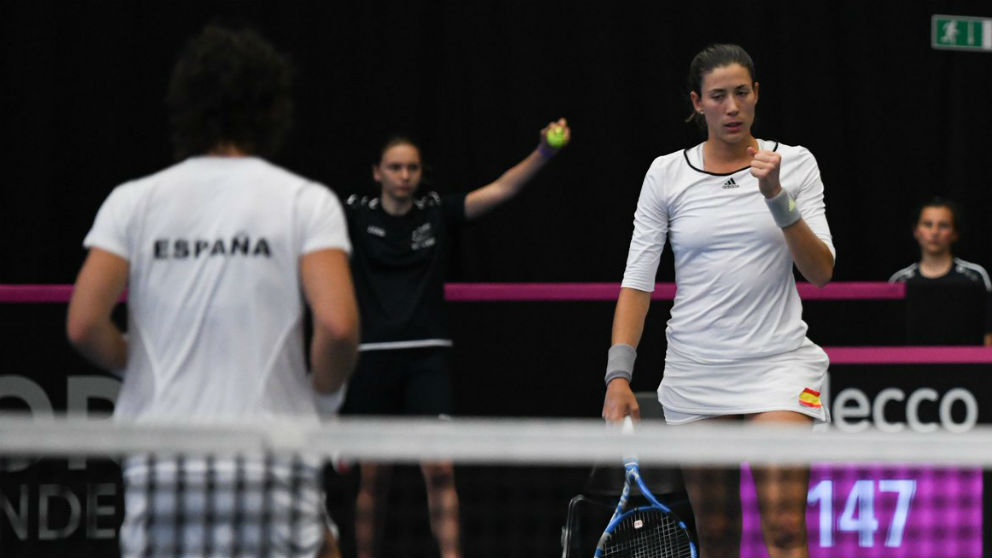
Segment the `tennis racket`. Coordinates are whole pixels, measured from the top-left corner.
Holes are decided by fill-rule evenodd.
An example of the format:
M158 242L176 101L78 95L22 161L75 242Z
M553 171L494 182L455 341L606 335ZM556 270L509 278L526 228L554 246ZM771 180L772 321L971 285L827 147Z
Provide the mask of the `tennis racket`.
M683 521L676 516L673 511L654 496L643 481L636 456L624 456L625 482L615 512L599 540L594 558L619 557L660 558L697 558L697 550ZM627 510L631 488L635 484L649 504ZM633 433L633 424L630 416L624 418L623 433Z

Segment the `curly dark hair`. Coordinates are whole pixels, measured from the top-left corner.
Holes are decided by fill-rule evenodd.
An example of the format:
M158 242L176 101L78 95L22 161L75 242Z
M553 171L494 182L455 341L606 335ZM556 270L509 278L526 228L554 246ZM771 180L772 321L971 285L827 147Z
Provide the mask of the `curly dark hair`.
M230 144L249 154L267 157L275 153L281 145L292 119L291 80L293 71L290 62L259 34L249 29L236 30L210 25L189 41L173 69L166 102L169 108L175 153L178 159L204 154L221 145Z

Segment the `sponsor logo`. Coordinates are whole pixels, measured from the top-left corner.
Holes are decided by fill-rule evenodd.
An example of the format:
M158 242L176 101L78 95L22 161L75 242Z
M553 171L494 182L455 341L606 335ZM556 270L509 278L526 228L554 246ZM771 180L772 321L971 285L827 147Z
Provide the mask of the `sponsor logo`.
M436 240L430 223L425 223L414 230L411 237L411 250L418 250L430 247L436 245Z
M49 548L43 544L84 538L89 540L113 542L122 513L120 487L109 461L79 457L64 459L44 458L43 464L35 468L36 458L15 458L5 463L4 474L0 476L0 532L5 538L0 541L16 547L15 541L26 542L39 548ZM90 418L104 418L108 407L112 408L120 389L121 382L115 378L91 375L69 375L65 381L65 413ZM30 377L19 375L0 375L0 400L4 401L3 409L26 410L34 419L51 420L60 412L42 386Z
M927 387L917 389L908 394L900 388L891 387L882 390L872 399L863 391L857 388L846 388L833 397L832 415L837 428L844 431L855 432L866 430L873 424L876 429L885 432L898 432L907 428L916 432L933 432L941 429L951 432L964 432L973 428L978 421L979 411L978 401L974 394L963 388L952 388L941 395L934 389Z

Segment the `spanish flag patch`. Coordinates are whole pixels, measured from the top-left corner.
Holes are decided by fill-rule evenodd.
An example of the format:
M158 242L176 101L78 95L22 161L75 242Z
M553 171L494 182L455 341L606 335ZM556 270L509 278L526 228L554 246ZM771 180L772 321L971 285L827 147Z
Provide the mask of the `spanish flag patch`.
M821 408L820 392L813 390L809 388L805 388L799 396L799 404L803 406L814 408Z

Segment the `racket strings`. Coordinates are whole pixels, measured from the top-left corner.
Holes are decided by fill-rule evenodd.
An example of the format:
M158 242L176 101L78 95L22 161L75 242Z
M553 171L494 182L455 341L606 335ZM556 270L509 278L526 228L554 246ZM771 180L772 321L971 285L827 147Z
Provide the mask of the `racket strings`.
M690 540L685 530L669 515L655 509L646 509L632 511L618 523L613 532L604 545L602 557L653 558L682 558L691 556Z

